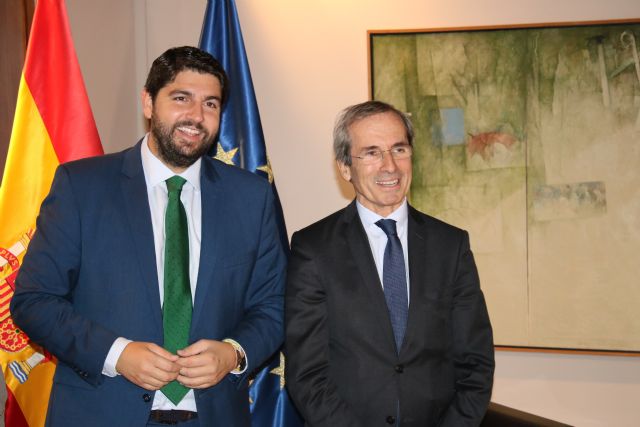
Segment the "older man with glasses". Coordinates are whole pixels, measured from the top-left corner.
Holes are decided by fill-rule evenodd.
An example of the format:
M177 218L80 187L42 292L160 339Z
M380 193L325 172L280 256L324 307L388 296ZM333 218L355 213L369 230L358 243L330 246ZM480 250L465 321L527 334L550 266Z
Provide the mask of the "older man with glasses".
M334 148L337 164L342 177L353 185L357 198L347 207L293 235L285 301L287 366L286 381L292 397L309 426L477 426L482 420L491 395L494 367L492 331L467 233L416 210L406 202L412 176L413 130L409 117L387 103L370 101L346 108L338 118L334 131Z

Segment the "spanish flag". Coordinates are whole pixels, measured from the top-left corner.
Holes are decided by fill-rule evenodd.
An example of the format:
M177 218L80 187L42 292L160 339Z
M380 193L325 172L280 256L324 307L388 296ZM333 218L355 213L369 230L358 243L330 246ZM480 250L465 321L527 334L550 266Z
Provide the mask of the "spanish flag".
M18 95L9 149L0 190L0 358L8 395L5 412L6 427L44 426L53 375L56 361L47 351L34 343L14 325L9 310L9 303L13 295L16 276L34 230L39 207L49 190L56 167L61 163L103 153L70 34L64 0L38 0L34 14Z

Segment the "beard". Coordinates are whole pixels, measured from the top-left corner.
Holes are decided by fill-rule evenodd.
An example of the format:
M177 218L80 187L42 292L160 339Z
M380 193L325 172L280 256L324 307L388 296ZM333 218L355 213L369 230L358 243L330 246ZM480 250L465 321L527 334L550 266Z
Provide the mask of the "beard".
M177 122L169 128L166 124L159 120L153 112L150 121L150 130L157 142L159 154L163 161L168 165L181 168L185 168L190 166L203 156L208 153L213 145L215 136L208 133L200 123L195 123L188 120ZM194 128L203 133L202 141L199 146L191 148L183 147L177 144L173 136L176 130L179 126L189 126Z

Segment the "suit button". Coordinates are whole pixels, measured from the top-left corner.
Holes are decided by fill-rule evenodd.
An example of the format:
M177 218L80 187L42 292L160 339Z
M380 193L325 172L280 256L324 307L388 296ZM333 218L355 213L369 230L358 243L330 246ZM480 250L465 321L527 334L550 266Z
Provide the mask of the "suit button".
M392 416L388 416L386 419L386 422L389 424L394 424L396 420L396 418Z
M395 371L395 372L399 373L403 373L404 371L404 366L401 364L399 364L394 367Z
M145 393L142 397L144 402L147 402L151 401L151 396L149 394Z

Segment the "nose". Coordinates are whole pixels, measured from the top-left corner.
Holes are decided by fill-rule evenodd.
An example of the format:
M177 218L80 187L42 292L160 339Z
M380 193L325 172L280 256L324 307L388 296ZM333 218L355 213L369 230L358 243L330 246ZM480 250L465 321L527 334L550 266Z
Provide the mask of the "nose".
M203 107L200 103L196 102L194 102L192 106L189 109L187 113L188 113L188 118L192 120L197 123L199 123L203 121L204 116Z
M392 172L396 170L397 168L396 162L392 155L390 151L386 151L381 154L383 154L381 166L381 169L386 172Z

